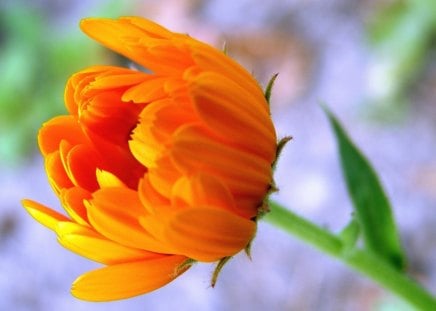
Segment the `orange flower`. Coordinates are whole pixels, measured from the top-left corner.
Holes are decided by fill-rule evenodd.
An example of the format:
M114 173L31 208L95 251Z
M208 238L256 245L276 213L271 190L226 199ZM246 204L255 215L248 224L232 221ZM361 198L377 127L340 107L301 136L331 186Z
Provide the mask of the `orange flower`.
M276 156L276 137L265 96L256 81L240 66L221 52L186 35L172 32L148 20L128 16L117 20L99 19L84 19L80 26L89 36L151 71L151 73L109 66L95 66L74 74L67 83L64 100L69 114L56 117L44 124L39 133L38 140L50 182L68 216L63 215L34 201L24 200L23 205L36 220L56 232L60 243L72 251L107 266L80 276L72 286L72 294L81 299L99 301L125 298L145 293L165 285L186 269L186 260L213 262L235 254L248 245L256 230L255 218L272 182L271 166Z

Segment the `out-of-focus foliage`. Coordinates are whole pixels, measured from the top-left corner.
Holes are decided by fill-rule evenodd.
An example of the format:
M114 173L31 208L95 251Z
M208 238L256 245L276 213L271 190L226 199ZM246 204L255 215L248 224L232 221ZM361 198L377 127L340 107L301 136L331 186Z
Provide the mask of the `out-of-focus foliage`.
M391 0L379 10L370 24L369 35L372 46L372 64L369 75L369 90L372 101L379 105L387 108L407 103L407 94L412 83L422 71L425 65L429 61L431 48L436 38L436 6L434 0Z
M36 149L36 133L41 124L50 117L65 111L63 103L63 91L66 80L74 72L88 65L104 62L102 50L88 39L75 27L65 29L49 15L49 10L35 6L31 6L24 4L8 5L0 9L0 153L1 165L16 165Z

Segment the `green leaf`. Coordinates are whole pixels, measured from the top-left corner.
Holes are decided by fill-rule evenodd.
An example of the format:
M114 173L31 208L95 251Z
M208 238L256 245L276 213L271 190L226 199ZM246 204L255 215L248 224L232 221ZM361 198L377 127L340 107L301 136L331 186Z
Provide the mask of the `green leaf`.
M383 258L392 265L398 269L402 269L405 263L405 259L393 217L389 201L383 189L376 173L366 158L353 143L334 115L329 111L327 107L323 107L333 128L336 138L339 150L343 173L349 193L353 202L356 220L358 221L364 241L365 248Z

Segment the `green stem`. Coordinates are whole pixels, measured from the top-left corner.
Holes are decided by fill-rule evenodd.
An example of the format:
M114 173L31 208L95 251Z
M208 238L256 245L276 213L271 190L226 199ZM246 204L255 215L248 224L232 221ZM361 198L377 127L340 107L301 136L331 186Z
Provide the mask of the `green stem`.
M400 271L396 269L380 257L366 250L344 248L341 240L335 235L313 223L299 216L277 203L270 201L269 204L271 211L262 218L272 224L301 239L322 251L338 259L363 274L372 279L419 310L436 310L436 298L428 292L416 282Z
M335 236L326 230L307 220L295 214L289 210L275 203L270 201L269 204L271 211L265 215L262 219L267 221L307 242L324 252L336 257L341 255L342 250L342 242Z

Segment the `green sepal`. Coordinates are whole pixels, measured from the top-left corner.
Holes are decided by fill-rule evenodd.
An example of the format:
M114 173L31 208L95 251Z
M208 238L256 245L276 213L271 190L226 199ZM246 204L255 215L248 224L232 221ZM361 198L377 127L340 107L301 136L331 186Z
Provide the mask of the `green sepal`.
M211 286L212 288L215 287L218 277L221 271L227 262L231 259L232 259L232 256L227 256L229 257L225 257L219 260L216 266L212 275L211 282Z
M270 103L270 98L272 93L272 89L276 80L277 76L278 78L278 73L275 73L270 79L265 89L264 96L269 105Z
M174 276L177 276L192 266L197 263L197 261L193 259L188 258L178 266L176 268L174 272Z
M222 52L225 53L223 54L227 56L228 54L228 46L226 40L223 44L222 48Z
M292 140L292 136L285 136L278 141L276 149L276 156L272 164L272 169L275 170L277 163L278 160L281 154L283 149L287 143L291 140Z

